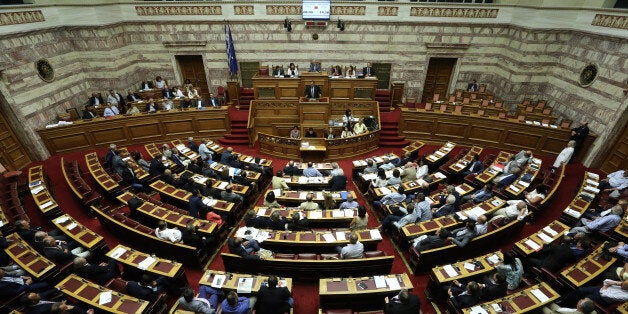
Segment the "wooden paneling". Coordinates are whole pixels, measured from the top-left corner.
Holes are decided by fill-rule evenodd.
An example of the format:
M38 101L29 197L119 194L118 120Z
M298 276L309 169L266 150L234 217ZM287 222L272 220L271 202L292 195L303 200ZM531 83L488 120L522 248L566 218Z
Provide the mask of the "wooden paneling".
M91 121L76 121L71 125L53 128L37 130L51 154L106 147L112 142L122 146L142 144L172 140L191 136L197 138L203 137L210 138L217 138L230 131L230 122L226 107L216 109L161 112L153 114L145 114L126 116L119 116L113 119L98 118Z
M622 135L618 138L613 147L609 150L606 158L600 168L607 173L611 173L619 170L623 170L628 169L628 164L627 160L628 154L628 127L625 126Z
M17 170L22 168L29 164L31 160L27 153L25 148L19 140L9 124L8 124L4 113L0 112L0 164L4 165L9 170Z
M424 86L423 98L422 99L423 102L430 101L433 99L434 94L440 94L441 98L445 97L447 93L452 72L457 60L456 58L430 58Z
M207 80L205 73L203 60L201 55L191 55L187 56L176 56L179 66L181 70L181 73L184 83L187 78L192 82L193 86L198 87L200 95L204 98L207 98L209 95L209 91L208 87Z
M463 115L403 108L399 127L402 135L409 139L416 139L436 143L442 143L453 139L456 143L464 145L478 145L483 147L516 151L527 148L535 153L546 155L554 155L559 153L566 145L570 137L570 130L564 129L557 129L523 123L517 121L471 115ZM590 134L583 146L584 151L589 149L596 136Z
M304 88L313 80L321 89L323 97L329 97L337 99L363 99L370 100L374 99L376 88L378 81L374 79L359 79L329 78L318 73L307 74L305 73L299 78L286 78L282 77L278 78L267 76L262 76L256 75L252 77L253 86L256 99L261 100L271 99L280 100L298 100L304 93ZM268 89L272 89L275 93L264 93Z

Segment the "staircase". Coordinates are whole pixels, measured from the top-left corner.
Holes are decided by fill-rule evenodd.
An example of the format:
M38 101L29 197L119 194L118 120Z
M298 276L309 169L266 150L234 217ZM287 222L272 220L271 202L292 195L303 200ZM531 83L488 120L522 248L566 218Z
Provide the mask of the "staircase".
M381 119L380 124L381 128L379 142L379 147L392 147L401 148L406 146L411 143L402 136L399 136L398 126L400 118L400 110L395 110L391 112L382 112L380 109L380 117Z
M254 93L254 89L253 88L241 87L240 89L239 108L240 110L244 110L248 111L248 110L250 106L250 101L255 99Z
M379 105L380 112L387 112L392 111L390 90L388 89L377 89L376 92L375 96L375 100L378 101Z
M248 123L248 110L238 110L231 106L228 111L231 123L231 131L229 134L225 134L222 138L218 140L220 143L227 146L232 145L249 145L247 125Z

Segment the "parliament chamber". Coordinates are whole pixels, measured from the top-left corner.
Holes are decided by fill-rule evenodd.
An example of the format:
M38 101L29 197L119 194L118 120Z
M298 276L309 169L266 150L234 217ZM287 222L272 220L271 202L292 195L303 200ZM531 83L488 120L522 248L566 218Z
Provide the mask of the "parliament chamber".
M0 247L0 313L351 313L628 313L628 185L627 88L628 14L625 1L489 0L467 1L388 0L320 1L237 1L95 0L87 4L79 0L0 0ZM327 16L317 20L309 19L312 9Z

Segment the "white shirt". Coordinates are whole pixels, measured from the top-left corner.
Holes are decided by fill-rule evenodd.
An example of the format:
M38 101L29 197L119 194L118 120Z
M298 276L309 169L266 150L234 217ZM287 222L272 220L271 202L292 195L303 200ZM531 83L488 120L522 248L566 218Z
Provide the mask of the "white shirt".
M165 80L160 80L162 81L155 81L155 84L157 88L162 89L164 88L165 84Z
M175 93L175 97L181 98L185 97L183 93L180 89L176 89L178 90Z
M554 168L558 168L563 163L568 163L571 158L574 151L574 147L566 147L560 152L555 161L553 165Z
M108 102L112 104L118 104L120 100L118 95L116 94L113 95L109 94L107 98Z
M429 170L427 165L424 165L417 168L416 178L420 179L421 178L428 174L428 172Z
M298 73L298 69L296 68L293 70L289 68L288 67L287 74L288 75L292 76L296 76L300 75Z
M112 106L111 107L105 108L103 115L105 117L115 116L116 114L117 109L116 107ZM115 110L113 109L115 108Z
M171 242L177 242L181 241L182 237L182 234L180 230L172 228L170 229L167 228L161 231L158 227L155 231L156 236L160 239L165 240L167 240Z

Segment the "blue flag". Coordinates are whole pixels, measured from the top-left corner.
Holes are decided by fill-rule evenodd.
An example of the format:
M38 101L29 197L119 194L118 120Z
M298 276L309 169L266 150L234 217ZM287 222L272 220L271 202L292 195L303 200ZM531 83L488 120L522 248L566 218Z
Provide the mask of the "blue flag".
M233 40L231 32L230 25L229 27L228 36L227 33L227 25L225 25L225 36L226 48L227 58L229 69L232 75L233 74L237 74L238 70L238 65L234 47L233 44Z

